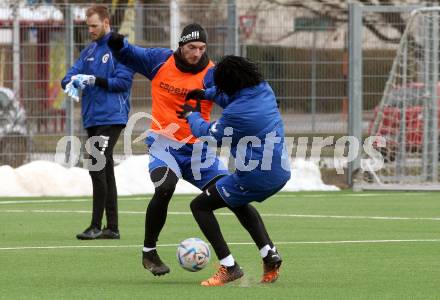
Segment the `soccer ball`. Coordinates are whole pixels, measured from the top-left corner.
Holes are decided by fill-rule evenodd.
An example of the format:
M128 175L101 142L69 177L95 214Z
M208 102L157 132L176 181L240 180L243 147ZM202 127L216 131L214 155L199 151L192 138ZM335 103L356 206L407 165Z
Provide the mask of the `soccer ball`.
M199 271L206 267L209 262L210 258L210 250L208 245L202 240L198 238L189 238L182 241L177 248L177 259L181 267L188 271L195 272Z

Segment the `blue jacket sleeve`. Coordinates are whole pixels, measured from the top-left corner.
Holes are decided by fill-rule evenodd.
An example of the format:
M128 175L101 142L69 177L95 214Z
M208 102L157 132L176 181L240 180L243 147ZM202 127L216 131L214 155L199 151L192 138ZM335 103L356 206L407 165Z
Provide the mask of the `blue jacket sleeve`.
M70 81L72 76L75 75L80 74L82 73L83 65L83 59L81 54L79 58L76 62L75 62L73 66L69 69L65 76L61 81L61 85L64 90L66 86Z
M214 99L217 92L216 90L216 86L211 86L213 87L206 88L205 91L205 95L208 100L216 100Z
M224 109L225 108L229 105L231 100L229 96L228 96L224 93L217 93L217 90L215 85L211 87L206 89L205 91L205 95L208 100L212 100L218 105Z
M119 51L113 53L117 60L131 69L143 75L149 79L152 80L160 67L173 53L172 49L162 48L144 48L132 45L128 43L126 39L124 41L124 47Z
M124 65L120 63L117 63L115 72L112 76L108 78L108 90L111 92L124 92L130 90L132 83L134 73L131 69Z
M223 135L224 137L224 132L225 128L233 126L228 126L228 122L227 118L223 115L220 119L214 122L210 123L205 121L198 112L194 112L189 115L187 119L191 129L192 133L195 137L209 136L213 137L216 141L221 142Z
M206 89L210 88L214 86L214 73L215 67L210 67L204 77L203 81L203 85L204 89Z

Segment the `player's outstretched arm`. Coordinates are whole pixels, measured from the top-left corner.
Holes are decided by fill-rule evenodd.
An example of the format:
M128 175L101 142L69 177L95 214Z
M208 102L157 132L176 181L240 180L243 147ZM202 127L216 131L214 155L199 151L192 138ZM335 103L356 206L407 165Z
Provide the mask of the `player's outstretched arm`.
M171 56L173 52L171 49L163 48L144 48L130 44L123 35L113 32L108 41L108 45L117 61L125 65L134 71L143 75L152 80L161 65Z

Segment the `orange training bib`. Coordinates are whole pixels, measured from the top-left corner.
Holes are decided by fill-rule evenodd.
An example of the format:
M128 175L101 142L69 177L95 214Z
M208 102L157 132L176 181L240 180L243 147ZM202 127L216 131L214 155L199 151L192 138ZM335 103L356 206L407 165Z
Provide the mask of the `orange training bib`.
M189 125L185 119L178 119L176 111L180 110L185 101L185 97L188 92L194 89L203 89L203 80L209 68L214 65L211 61L203 71L196 74L180 72L175 65L174 55L169 58L160 69L152 81L152 115L154 119L151 124L151 130L158 131L165 129L169 125L173 123L178 125L177 130L171 135L162 132L158 132L178 141L191 137L187 143L192 143L196 142L196 138L192 136L191 130ZM210 121L210 114L213 103L209 101L201 101L201 115L206 121ZM195 102L193 99L190 104L195 106Z

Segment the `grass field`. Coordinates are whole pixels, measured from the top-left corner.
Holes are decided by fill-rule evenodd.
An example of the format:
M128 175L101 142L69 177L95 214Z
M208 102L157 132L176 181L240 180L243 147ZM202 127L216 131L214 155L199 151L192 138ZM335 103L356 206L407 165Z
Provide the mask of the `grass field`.
M142 268L140 258L144 229L144 214L149 196L121 197L119 202L121 241L77 241L74 235L86 228L90 220L91 202L88 198L0 198L0 299L30 299L221 299L263 299L440 299L440 193L390 193L313 192L307 193L281 193L256 206L262 214L268 229L284 260L279 281L270 285L258 284L262 269L258 252L248 235L233 216L226 210L219 211L218 218L233 254L245 271L245 278L224 287L200 287L199 282L215 272L215 256L207 268L197 273L190 273L180 268L175 257L176 243L187 237L203 237L190 213L188 205L192 196L175 196L171 202L167 223L160 238L158 251L171 268L171 273L163 277L154 277Z

